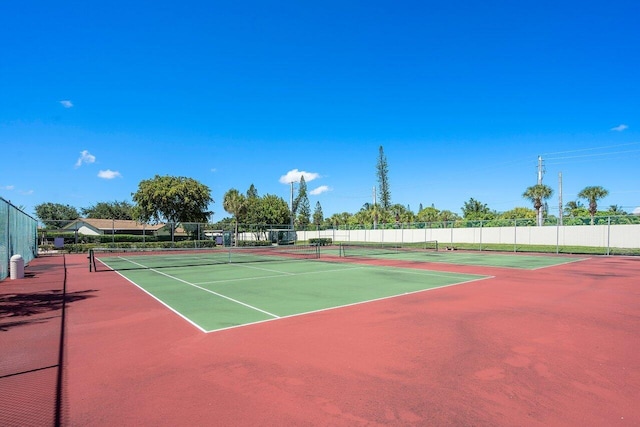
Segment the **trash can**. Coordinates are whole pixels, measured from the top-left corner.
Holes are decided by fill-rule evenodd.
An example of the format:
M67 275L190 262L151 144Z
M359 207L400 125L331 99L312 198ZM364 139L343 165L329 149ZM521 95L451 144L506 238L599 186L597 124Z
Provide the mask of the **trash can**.
M24 276L24 258L20 255L13 255L10 259L10 278L13 280L18 279L22 279Z

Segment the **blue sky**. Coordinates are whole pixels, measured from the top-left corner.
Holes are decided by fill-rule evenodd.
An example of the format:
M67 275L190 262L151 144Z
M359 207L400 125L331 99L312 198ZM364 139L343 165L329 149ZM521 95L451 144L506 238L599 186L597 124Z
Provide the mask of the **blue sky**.
M0 140L3 161L0 170L0 195L32 213L35 205L49 201L84 208L103 201L130 201L141 180L167 174L195 178L212 189L214 221L228 216L221 206L224 193L232 187L244 192L254 183L260 195L275 194L289 201L289 187L282 178L293 171L306 172L312 210L318 200L326 216L345 211L353 213L372 200L379 146L383 146L387 158L392 201L417 210L420 204L461 213L462 204L472 197L500 212L529 204L521 194L537 180L537 156L542 156L545 167L543 182L555 190L549 209L557 214L558 174L563 173L563 201L573 200L585 186L601 185L611 193L599 206L619 205L629 212L640 205L640 78L640 30L637 24L640 8L638 1L435 1L219 2L215 1L149 2L24 1L0 5Z

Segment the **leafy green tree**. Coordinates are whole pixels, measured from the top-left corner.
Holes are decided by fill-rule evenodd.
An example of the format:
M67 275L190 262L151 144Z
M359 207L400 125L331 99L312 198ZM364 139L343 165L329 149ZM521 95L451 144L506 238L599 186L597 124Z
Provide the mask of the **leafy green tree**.
M492 219L493 215L487 205L478 201L471 197L468 202L464 202L462 209L464 219L475 220Z
M587 216L588 212L581 202L576 200L577 201L570 201L565 204L563 211L565 216L572 217L576 217Z
M523 197L533 202L535 211L536 210L538 226L542 226L542 214L541 209L544 205L544 201L551 197L553 190L549 186L542 184L537 184L527 188L523 194Z
M140 181L137 192L131 194L135 205L133 212L134 219L144 222L154 221L159 222L166 221L171 224L171 234L173 238L176 225L180 222L207 222L212 212L207 210L210 203L214 202L211 197L209 188L194 179L185 177L163 176L156 175L153 179Z
M101 202L89 207L81 209L83 216L87 218L109 219L124 220L133 220L133 210L134 208L132 204L126 201L119 202L115 201L113 202Z
M536 219L536 210L524 207L517 207L513 209L504 212L499 215L499 219Z
M628 214L621 206L617 205L610 205L607 211L607 214L616 215L628 215Z
M380 146L378 159L376 167L377 171L377 176L379 188L380 196L380 204L383 211L387 211L391 205L391 197L388 174L388 166L386 157L382 146Z
M374 204L370 203L365 203L358 212L352 215L353 219L356 224L372 224L375 229L380 219L381 214L379 205Z
M247 225L252 225L260 223L260 219L258 216L258 211L259 207L260 199L258 192L255 186L252 183L246 193L246 211L243 217Z
M209 228L215 230L228 230L233 228L234 224L234 219L231 217L226 217L215 223L211 224Z
M234 229L235 235L235 243L237 247L238 241L238 224L242 216L246 213L247 205L247 199L236 189L232 188L226 192L223 198L223 207L225 211L233 215L235 225Z
M392 216L392 222L401 223L409 223L414 222L415 218L415 214L407 207L403 205L399 204L394 204L390 206L389 210Z
M259 240L265 237L267 230L275 225L282 225L290 223L291 214L289 206L285 200L278 196L269 194L256 199L252 206L250 214L253 230Z
M271 225L279 225L288 224L290 220L290 209L286 201L282 198L275 195L267 194L260 198L259 211L259 215L260 223Z
M600 186L589 186L586 187L578 193L578 197L589 201L589 206L588 210L591 218L591 225L595 224L594 223L594 218L597 212L597 200L601 199L605 197L609 194L609 191Z
M36 217L49 228L62 228L80 217L77 209L69 205L47 202L49 203L43 203L35 206Z
M244 222L251 227L251 231L255 233L257 239L261 240L265 237L267 229L277 225L289 224L291 219L291 214L290 209L286 201L280 197L268 194L260 198L257 190L253 184L252 184L246 193L245 202L245 208L241 217Z
M340 213L334 213L331 217L327 218L331 225L337 228L339 228L341 225L344 226L348 224L350 220L353 215L351 213L347 212L344 212Z
M436 222L440 220L439 215L440 211L435 207L431 206L420 210L417 215L417 221L422 222Z
M324 221L324 217L321 205L319 201L317 201L313 215L313 221L315 225L319 227L323 222Z
M453 212L448 210L444 210L439 212L439 220L444 222L455 221L460 219L460 216Z

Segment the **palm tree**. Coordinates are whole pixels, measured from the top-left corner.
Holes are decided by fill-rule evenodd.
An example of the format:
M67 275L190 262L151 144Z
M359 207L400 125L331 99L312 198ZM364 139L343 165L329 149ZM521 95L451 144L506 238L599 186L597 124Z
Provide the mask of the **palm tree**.
M608 190L607 190L600 186L588 186L578 193L578 197L585 199L589 201L589 209L588 209L591 219L591 225L595 224L594 223L594 218L597 211L597 200L605 197L609 194Z
M533 204L536 211L537 217L538 226L542 226L542 213L541 209L544 204L544 200L548 199L553 194L553 190L549 186L542 184L538 184L527 188L525 192L523 193L523 197L530 200Z
M246 211L247 204L246 199L238 190L232 188L225 193L223 200L223 206L224 210L233 215L235 224L235 244L237 247L238 235L238 223L239 219Z
M376 229L379 222L382 218L381 217L382 212L380 207L378 204L364 203L360 211L356 214L359 218L359 222L369 224L369 223L373 224L373 228Z

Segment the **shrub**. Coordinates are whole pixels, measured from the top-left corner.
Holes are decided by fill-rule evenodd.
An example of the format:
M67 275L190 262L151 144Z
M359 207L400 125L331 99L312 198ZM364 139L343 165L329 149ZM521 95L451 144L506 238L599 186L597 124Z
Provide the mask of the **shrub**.
M309 244L319 246L323 246L332 245L332 238L310 238L309 240Z

